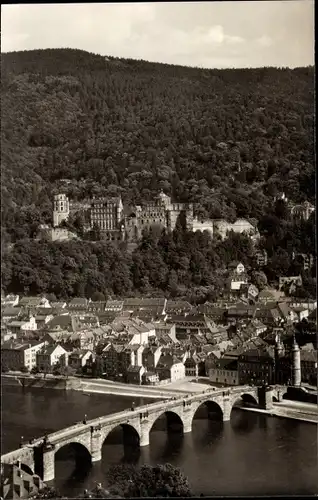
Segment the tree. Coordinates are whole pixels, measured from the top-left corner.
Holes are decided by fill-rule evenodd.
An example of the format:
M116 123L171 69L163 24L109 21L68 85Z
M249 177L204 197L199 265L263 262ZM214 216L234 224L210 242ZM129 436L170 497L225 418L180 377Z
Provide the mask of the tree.
M53 499L60 498L66 500L66 497L63 497L55 488L47 486L45 486L45 487L39 490L35 495L30 497L36 500L39 499Z
M67 379L71 376L75 376L74 375L76 371L75 369L68 365L67 366L63 366L60 371L62 375L66 377Z
M188 480L182 473L180 469L170 464L152 466L148 465L144 465L139 468L129 465L123 465L113 466L109 471L108 478L109 483L114 487L116 491L127 497L188 497L192 496Z
M104 294L100 292L97 291L93 293L91 299L93 300L91 301L100 302L104 302L106 299Z
M21 372L24 373L28 373L29 371L28 367L24 366L21 367Z
M261 291L267 286L267 278L265 273L261 271L253 271L251 275L251 280L254 285Z

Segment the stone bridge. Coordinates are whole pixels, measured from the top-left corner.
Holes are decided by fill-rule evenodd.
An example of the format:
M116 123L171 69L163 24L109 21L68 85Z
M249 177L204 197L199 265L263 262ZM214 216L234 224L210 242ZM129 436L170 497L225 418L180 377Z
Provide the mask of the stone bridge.
M233 406L239 402L255 404L264 409L270 409L273 399L280 400L287 389L283 387L264 387L241 386L225 389L209 389L201 393L191 394L181 397L133 408L117 413L96 419L84 421L41 438L33 440L26 444L21 444L19 449L6 454L1 457L1 463L12 464L20 463L22 467L29 472L38 474L45 482L53 480L55 476L55 453L63 447L72 444L76 449L76 455L80 461L86 456L92 462L100 461L102 457L102 447L108 435L116 428L122 426L125 434L133 438L137 446L149 446L149 434L156 421L162 416L166 414L167 427L168 431L177 425L185 433L191 432L193 419L198 409L205 405L209 415L216 412L225 421L229 421Z

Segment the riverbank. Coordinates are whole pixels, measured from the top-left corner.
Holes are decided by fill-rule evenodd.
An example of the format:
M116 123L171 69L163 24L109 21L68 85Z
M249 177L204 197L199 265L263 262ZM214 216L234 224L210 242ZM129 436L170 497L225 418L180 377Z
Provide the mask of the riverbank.
M307 409L304 405L300 408L292 404L297 402L289 401L290 406L281 406L280 403L274 403L273 409L267 410L257 408L247 407L240 407L240 409L244 411L248 411L256 413L261 413L266 415L280 418L289 419L305 422L309 423L318 424L318 408L312 408L313 405L308 404Z
M102 379L93 379L74 377L66 378L61 376L55 377L49 375L45 378L36 376L24 375L6 374L2 376L3 385L8 386L21 386L25 388L57 389L60 390L73 390L82 392L87 395L92 394L99 394L138 397L157 399L169 399L173 397L180 397L183 395L196 392L201 392L207 388L208 384L199 384L186 380L168 384L164 386L142 386L109 381Z

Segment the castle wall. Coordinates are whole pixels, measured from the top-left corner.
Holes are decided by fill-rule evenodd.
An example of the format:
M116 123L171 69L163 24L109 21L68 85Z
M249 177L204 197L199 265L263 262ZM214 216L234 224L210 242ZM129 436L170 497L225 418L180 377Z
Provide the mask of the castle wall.
M200 231L208 231L211 235L213 238L213 221L209 219L204 221L200 221L194 217L192 227L193 232Z

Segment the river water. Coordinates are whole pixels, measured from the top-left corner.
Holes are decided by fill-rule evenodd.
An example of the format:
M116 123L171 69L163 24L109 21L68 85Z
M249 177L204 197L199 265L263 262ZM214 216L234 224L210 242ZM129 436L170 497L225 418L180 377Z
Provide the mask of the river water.
M163 425L158 424L151 433L149 447L138 449L123 445L121 433L114 433L103 445L103 459L79 476L69 450L60 451L56 461L56 477L54 485L64 494L75 497L82 493L85 488L92 488L100 481L107 487L107 471L110 465L124 461L153 464L168 462L180 467L188 478L194 494L215 495L301 495L318 493L317 430L318 425L266 416L234 409L231 416L231 421L223 423L216 420L208 420L203 413L194 419L192 432L183 436L177 433L168 435ZM18 387L2 387L2 454L18 447L22 435L25 440L55 431L83 419L85 413L89 419L127 409L134 401L136 405L150 403L150 399L93 394L87 396L79 392L70 392L46 389L28 389L24 391Z

